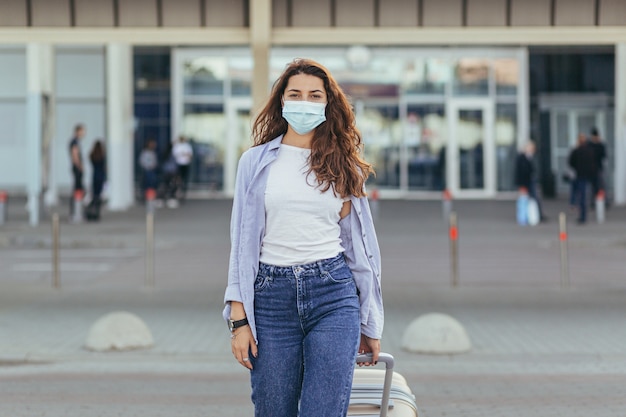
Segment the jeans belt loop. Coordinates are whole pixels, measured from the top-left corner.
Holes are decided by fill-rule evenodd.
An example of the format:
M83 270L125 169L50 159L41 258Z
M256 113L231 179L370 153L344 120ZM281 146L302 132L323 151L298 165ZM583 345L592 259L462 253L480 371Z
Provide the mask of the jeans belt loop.
M316 263L318 268L318 272L321 274L325 272L324 265L323 261L322 260L318 260Z

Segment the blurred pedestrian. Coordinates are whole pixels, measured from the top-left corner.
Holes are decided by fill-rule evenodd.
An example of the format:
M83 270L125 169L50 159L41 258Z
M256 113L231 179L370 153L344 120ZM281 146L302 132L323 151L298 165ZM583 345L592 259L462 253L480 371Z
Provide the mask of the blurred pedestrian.
M590 199L591 201L590 207L594 207L595 199L600 191L605 191L604 163L607 157L606 147L601 138L598 129L596 127L592 128L589 142L594 152L596 173L591 180L592 195Z
M587 189L597 174L596 161L595 152L592 145L587 141L584 135L580 135L578 139L578 145L570 154L568 160L569 165L576 173L576 199L579 210L577 222L582 225L586 222L587 202L586 197Z
M102 193L106 179L106 160L105 151L102 140L98 138L95 142L89 155L89 158L92 165L92 198L86 210L86 216L87 220L95 221L99 220L102 200Z
M519 190L520 194L527 194L529 198L534 199L537 204L537 207L539 211L539 221L546 221L547 219L543 211L541 201L538 195L537 188L537 180L534 157L536 150L535 141L529 140L525 145L522 152L519 153L516 159L515 170L515 183Z
M85 134L85 128L83 124L77 124L74 128L74 133L69 143L69 148L71 167L73 178L73 191L70 200L70 214L73 215L74 209L74 199L77 191L84 193L83 177L84 169L81 146L81 142Z
M193 155L193 149L185 137L181 134L173 147L172 151L178 166L178 171L180 187L180 199L184 200L186 197L187 188L189 179L189 171Z
M158 185L158 158L156 150L157 146L155 139L149 139L146 143L143 150L141 152L139 158L139 164L142 170L142 192L144 198L145 198L147 190L151 189L156 192Z
M164 152L161 164L160 197L165 201L168 208L178 208L177 191L179 187L178 166L172 151L173 147L171 142L169 142L165 152Z
M577 202L578 194L576 176L576 172L568 163L567 171L566 176L567 180L570 184L570 194L569 199L570 209L577 210L578 205ZM569 161L572 155L577 148L587 143L587 136L583 133L579 133L577 140L574 146L571 150L568 156L568 161Z
M372 168L361 157L362 141L350 103L328 70L312 60L298 59L289 64L275 84L269 100L255 121L253 129L254 146L243 154L239 162L232 213L231 246L228 286L226 290L224 316L231 330L231 349L237 361L251 372L252 397L256 416L346 416L356 352L372 352L372 363L377 361L383 324L383 315L380 282L380 253L364 186Z

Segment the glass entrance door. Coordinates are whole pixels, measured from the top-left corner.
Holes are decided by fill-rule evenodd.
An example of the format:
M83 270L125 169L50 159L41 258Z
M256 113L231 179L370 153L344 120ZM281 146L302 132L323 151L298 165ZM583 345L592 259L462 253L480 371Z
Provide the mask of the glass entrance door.
M494 135L493 134L494 126L493 103L488 99L453 99L448 102L449 144L447 151L446 175L448 188L454 197L474 198L489 197L495 195Z
M248 49L230 48L223 50L215 48L174 48L172 56L172 136L185 135L195 150L190 175L190 188L198 195L233 194L237 163L240 153L249 146L250 134L251 85L253 61Z
M406 189L410 191L440 191L445 189L445 157L447 137L445 106L444 102L414 102L408 101L401 105L403 121L403 137L406 172Z

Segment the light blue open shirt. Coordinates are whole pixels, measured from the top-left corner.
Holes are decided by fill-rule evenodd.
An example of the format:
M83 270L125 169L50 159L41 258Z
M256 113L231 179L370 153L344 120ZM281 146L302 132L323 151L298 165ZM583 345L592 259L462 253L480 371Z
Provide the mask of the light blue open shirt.
M280 136L268 143L250 148L242 155L238 166L230 227L231 239L231 247L228 276L228 284L225 292L223 317L226 321L230 316L230 301L242 302L255 340L257 336L254 315L254 284L258 270L262 242L265 232L265 192L269 171L268 166L277 158L282 138ZM381 262L380 251L367 198L351 196L351 213L339 221L341 229L341 241L347 263L351 270L359 293L360 307L361 333L371 338L380 339L382 335L384 318L381 288Z

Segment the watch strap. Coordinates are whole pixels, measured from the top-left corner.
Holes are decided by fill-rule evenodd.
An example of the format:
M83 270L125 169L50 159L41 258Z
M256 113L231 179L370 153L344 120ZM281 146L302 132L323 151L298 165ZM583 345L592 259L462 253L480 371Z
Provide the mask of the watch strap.
M244 319L233 321L234 320L229 320L230 327L231 331L240 327L242 327L248 324L248 319L246 318L242 318Z

